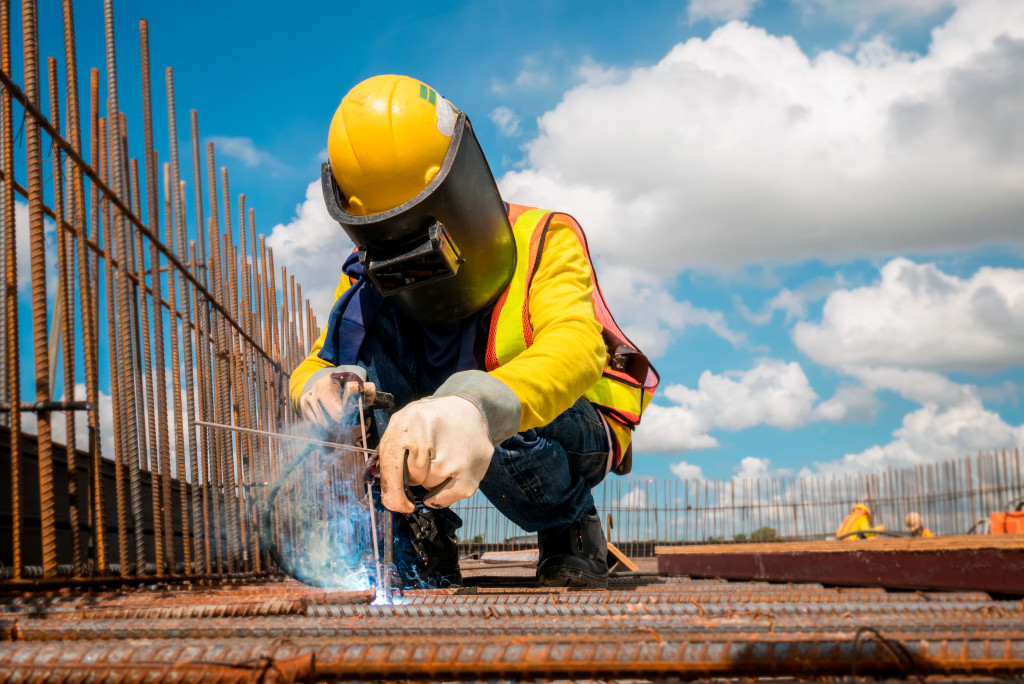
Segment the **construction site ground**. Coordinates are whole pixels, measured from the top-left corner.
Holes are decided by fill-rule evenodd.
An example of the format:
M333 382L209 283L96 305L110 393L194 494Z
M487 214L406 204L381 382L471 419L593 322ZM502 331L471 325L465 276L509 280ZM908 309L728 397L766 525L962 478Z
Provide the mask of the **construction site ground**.
M137 583L120 587L89 586L6 590L0 599L0 681L95 682L191 681L244 682L347 680L653 680L743 678L815 679L841 677L974 682L1012 679L1024 672L1024 607L1020 600L974 592L891 592L878 588L831 588L816 584L778 584L657 576L654 558L634 559L640 571L614 574L607 591L536 587L532 561L464 559L464 587L406 592L392 605L373 605L373 591L350 592L310 587L289 579L239 576L233 579Z

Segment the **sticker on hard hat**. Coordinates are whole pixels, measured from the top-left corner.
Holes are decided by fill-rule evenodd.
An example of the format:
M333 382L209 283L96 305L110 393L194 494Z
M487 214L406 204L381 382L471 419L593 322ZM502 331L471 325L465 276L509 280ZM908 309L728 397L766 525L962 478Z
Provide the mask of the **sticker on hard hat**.
M437 127L441 134L447 137L451 137L453 133L458 114L456 109L444 98L439 96L437 99L436 109L437 121Z

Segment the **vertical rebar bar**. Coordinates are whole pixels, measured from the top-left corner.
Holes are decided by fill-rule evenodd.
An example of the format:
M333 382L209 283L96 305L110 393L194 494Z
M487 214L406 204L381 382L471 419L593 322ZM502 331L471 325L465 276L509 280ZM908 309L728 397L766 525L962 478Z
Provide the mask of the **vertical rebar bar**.
M62 153L59 147L53 142L52 152L54 211L56 218L56 237L58 257L58 296L62 301L60 321L54 321L59 327L62 344L62 378L64 395L67 400L75 400L75 366L73 276L74 244L65 229L65 216ZM67 490L69 501L69 522L71 530L71 547L73 572L77 577L82 574L83 564L80 517L81 503L78 487L78 473L75 413L68 410L65 414L65 449L68 483ZM47 61L51 112L50 119L55 129L60 130L59 92L56 59L51 57Z
M181 384L181 367L178 326L179 320L176 279L173 272L168 271L168 293L171 351L172 398L174 411L175 471L180 484L179 499L183 545L183 557L187 571L191 570L191 564L193 557L193 546L198 549L203 544L196 542L192 535L193 526L189 526L189 488L186 483L190 484L192 496L201 488L201 483L193 480L190 483L186 463L186 452ZM169 164L163 163L164 210L166 233L166 245L173 245L175 235ZM203 535L204 542L209 535Z
M27 181L29 212L29 227L35 384L35 400L50 401L50 374L47 339L46 265L43 202L42 155L39 125L31 116L26 116L24 124L27 161ZM52 452L51 417L50 412L38 412L37 417L37 453L39 472L42 566L44 579L55 577L57 569L56 524L54 507L53 456ZM26 98L35 108L40 108L36 0L22 0L22 11L24 87Z
M154 533L154 556L157 577L165 573L165 522L163 511L170 505L162 496L164 491L163 480L170 477L169 473L163 470L159 457L159 439L157 425L163 420L159 420L154 393L153 366L153 347L157 346L150 333L149 304L145 286L145 255L142 232L135 231L135 248L137 255L137 266L136 271L140 286L139 288L141 307L140 317L142 340L141 351L141 366L144 372L145 402L147 409L147 425L149 433L149 443L155 451L155 463L151 462L149 466L151 488L150 486ZM133 190L133 202L137 212L141 214L141 203L138 161L133 158L130 162L131 183ZM153 300L153 313L155 317L161 313L159 300ZM173 572L173 563L169 569ZM153 287L150 292L156 292ZM162 419L164 414L159 414Z
M167 418L168 414L165 363L165 340L163 326L162 276L160 266L161 258L155 242L150 239L150 278L154 304L153 317L154 363L157 413L159 417L157 436L158 459L162 476L160 481L164 538L164 556L171 572L175 571L175 551L172 521L170 439ZM140 46L142 74L144 143L148 227L156 237L160 235L157 161L153 138L152 109L148 31L148 22L144 19L140 19ZM190 572L191 553L188 544L188 535L183 517L184 560L186 573ZM186 479L180 471L177 473L183 497L186 487ZM176 326L172 311L170 325Z
M201 539L200 515L201 505L199 493L200 483L198 441L198 432L195 426L195 383L193 357L193 335L191 309L190 283L185 273L179 273L180 294L186 401L185 423L189 446L189 470L193 486L192 501L193 545L198 546L197 538ZM175 100L172 68L168 67L166 73L167 101L171 183L170 188L177 242L168 244L181 259L188 261L186 210L184 196L179 183L179 163ZM196 548L191 551L196 556ZM205 478L208 485L210 478Z
M90 270L87 245L86 202L82 171L69 160L68 165L72 203L72 223L76 232L78 285L81 311L82 353L85 378L85 396L94 408L88 412L90 467L90 510L93 555L96 571L102 572L104 567L105 540L103 498L99 482L92 477L92 471L101 458L99 411L98 364L98 351L95 329L96 314L92 292L95 273ZM84 157L82 144L74 22L72 0L63 0L62 4L67 90L67 127L69 142Z
M3 153L2 212L5 253L3 257L4 267L5 317L6 383L7 394L5 398L13 407L21 401L20 377L18 295L17 236L15 223L14 174L14 149L12 97L6 88L1 88ZM12 410L8 415L8 426L10 430L10 488L12 511L12 577L20 580L22 568L22 530L23 526L22 503L21 452L21 413ZM0 0L0 67L6 73L11 73L10 21L10 0Z
M126 440L123 457L128 463L130 482L130 496L134 537L136 574L140 572L145 563L145 551L143 529L142 494L136 406L135 367L131 344L125 340L120 346L120 365L116 372L122 380ZM122 148L121 120L118 99L113 7L112 0L104 0L108 102L109 154L111 173L111 188L118 197L127 197L124 169L125 152ZM125 218L111 205L115 250L120 267L116 282L120 289L117 316L123 325L131 327L131 285L128 277L129 259L126 234ZM121 564L125 564L127 559L122 557ZM106 259L112 258L108 251Z

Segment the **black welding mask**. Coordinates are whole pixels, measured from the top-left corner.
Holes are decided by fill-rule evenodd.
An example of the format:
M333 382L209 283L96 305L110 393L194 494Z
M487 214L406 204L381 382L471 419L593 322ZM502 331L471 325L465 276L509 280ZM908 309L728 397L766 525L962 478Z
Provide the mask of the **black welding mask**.
M327 208L332 218L339 222L358 248L358 257L368 277L382 295L393 300L408 316L426 323L446 323L462 320L495 302L512 277L515 266L515 248L512 230L494 179L467 117L460 112L445 158L438 173L422 191L410 200L388 211L364 216L353 215L344 210L342 196L328 162L322 164L322 186Z

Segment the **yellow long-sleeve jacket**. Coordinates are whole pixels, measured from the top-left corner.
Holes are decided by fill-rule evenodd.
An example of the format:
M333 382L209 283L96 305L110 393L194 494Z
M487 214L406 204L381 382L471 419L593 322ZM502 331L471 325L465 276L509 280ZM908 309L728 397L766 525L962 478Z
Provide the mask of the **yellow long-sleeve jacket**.
M445 382L436 396L454 394L472 401L481 409L496 440L517 432L546 425L568 408L600 378L607 359L607 350L601 335L602 327L595 316L589 265L579 241L568 226L556 217L549 226L543 251L530 290L529 313L534 335L532 345L510 361L485 375L501 382L500 386L478 377L469 377L467 382ZM318 356L327 336L324 330L307 357L293 372L290 379L290 395L296 408L307 382L315 372L332 365ZM631 435L628 428L610 422L621 453L626 451ZM335 292L335 301L350 287L348 276L342 276ZM518 425L508 420L514 409L507 399L513 395L518 402ZM480 396L496 391L507 396L504 401ZM483 371L466 371L454 375L479 374Z

